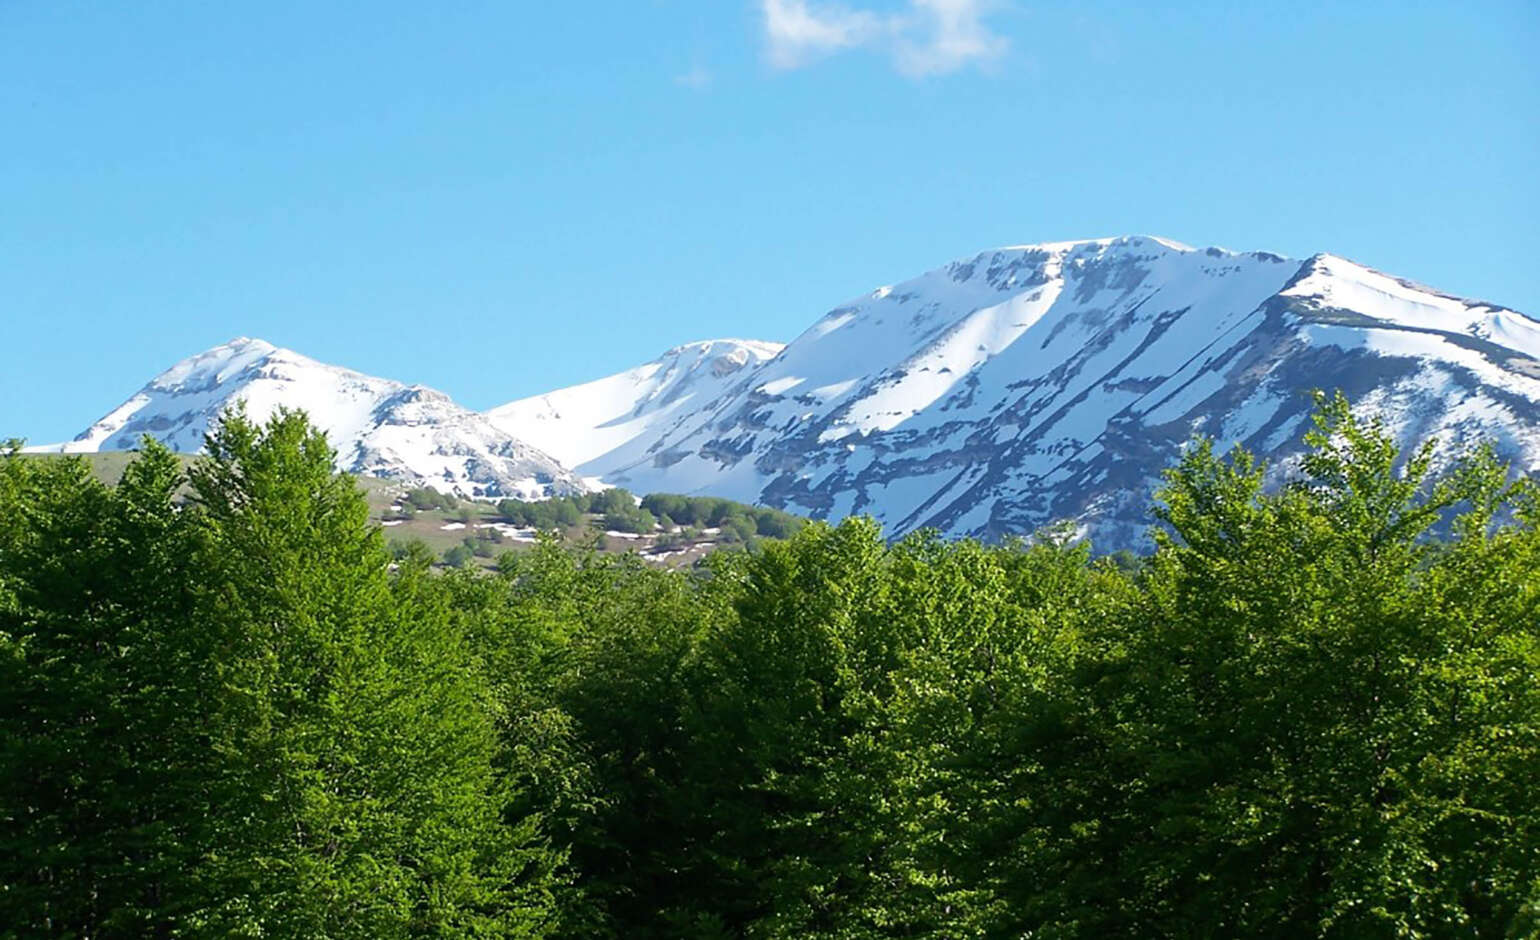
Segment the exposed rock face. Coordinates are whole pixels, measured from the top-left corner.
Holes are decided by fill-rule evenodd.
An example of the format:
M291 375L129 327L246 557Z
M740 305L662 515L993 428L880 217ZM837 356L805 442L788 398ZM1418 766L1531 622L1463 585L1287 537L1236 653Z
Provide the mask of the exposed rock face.
M1405 446L1436 436L1444 457L1474 440L1489 439L1526 470L1540 467L1540 324L1510 310L1447 296L1326 254L1294 261L1271 254L1192 249L1158 238L1134 237L1000 249L966 259L838 306L773 357L746 371L710 400L700 396L612 448L595 447L596 425L579 412L549 419L545 436L554 455L578 464L581 473L636 490L710 493L829 518L871 512L893 536L922 527L988 538L1024 533L1056 520L1076 520L1102 550L1144 544L1150 493L1192 435L1201 433L1287 464L1308 422L1311 388L1342 389L1362 411L1379 413ZM612 379L541 397L554 402ZM584 442L581 453L564 453L563 439ZM510 432L527 425L503 420Z
M1300 261L1265 253L1188 248L1161 238L1133 237L1005 248L965 259L834 308L789 345L732 339L685 344L633 370L477 414L438 392L332 367L257 340L237 340L178 363L61 450L131 449L145 432L182 451L197 451L211 422L237 399L258 419L281 406L305 409L339 450L339 467L470 496L535 498L600 485L723 496L829 519L870 512L895 536L923 527L993 539L1072 519L1103 550L1145 545L1151 492L1194 434L1206 434L1223 449L1237 443L1287 469L1308 423L1311 389L1343 390L1362 412L1378 414L1407 449L1433 437L1441 460L1483 439L1527 472L1540 469L1540 323L1508 309L1448 296L1327 254Z
M671 349L655 360L610 377L505 404L486 413L498 426L549 452L583 474L603 475L605 468L642 457L656 440L674 430L680 421L687 421L785 348L780 343L727 339L688 343Z

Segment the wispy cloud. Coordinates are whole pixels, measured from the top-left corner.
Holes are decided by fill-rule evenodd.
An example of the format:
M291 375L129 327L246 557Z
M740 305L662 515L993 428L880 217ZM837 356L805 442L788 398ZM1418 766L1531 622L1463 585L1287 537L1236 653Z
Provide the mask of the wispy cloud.
M705 89L711 85L713 78L712 72L699 64L686 71L675 76L674 81L676 85L693 89Z
M971 64L990 61L1002 55L1008 46L1007 40L989 29L983 21L989 4L986 0L913 0L912 24L898 39L895 49L896 64L905 73L918 76L951 72Z
M886 52L901 72L916 77L945 73L998 58L1007 48L1007 39L989 30L984 17L995 4L992 0L908 0L908 7L901 12L884 14L834 3L815 3L810 0L761 0L769 62L777 68L793 69L841 51L858 48L873 48Z
M867 44L886 32L884 18L867 11L857 11L833 4L811 5L805 0L762 0L770 62L778 68L795 68L834 52Z

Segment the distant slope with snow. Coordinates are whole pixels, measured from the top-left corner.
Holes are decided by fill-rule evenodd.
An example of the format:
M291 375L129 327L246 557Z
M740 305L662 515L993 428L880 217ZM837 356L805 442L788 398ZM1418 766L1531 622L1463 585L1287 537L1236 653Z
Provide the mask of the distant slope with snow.
M647 420L651 387L626 379L651 367L493 410L499 424L511 433L531 435L581 464L581 472L634 490L709 493L827 518L871 512L893 536L922 527L995 539L1066 519L1076 521L1104 549L1143 544L1150 493L1197 432L1287 462L1308 422L1310 388L1343 389L1362 411L1379 413L1408 447L1436 435L1444 457L1473 440L1490 438L1525 469L1540 468L1540 323L1510 310L1454 298L1328 254L1295 261L1268 253L1194 249L1158 238L1131 237L1025 246L986 252L860 297L831 311L778 354L745 365L655 420Z
M557 460L497 428L484 416L458 406L441 392L384 379L325 364L259 340L240 338L177 363L72 441L50 448L74 453L133 449L146 434L181 452L196 452L203 447L204 435L228 407L243 401L249 417L262 421L279 408L304 409L337 450L339 470L385 477L465 496L538 498L582 490L582 485Z
M784 345L762 341L723 339L684 344L639 367L592 382L517 401L490 410L487 415L495 424L549 453L584 474L603 475L613 465L625 463L635 444L644 447L672 430L678 421L693 415L780 351Z
M633 489L717 495L828 519L869 512L895 537L922 527L992 539L1071 519L1103 550L1146 545L1151 493L1196 433L1246 447L1285 469L1298 454L1314 388L1343 390L1362 413L1380 416L1405 448L1436 437L1441 462L1476 441L1490 440L1523 470L1540 471L1540 323L1513 310L1447 295L1329 254L1296 261L1268 253L1190 248L1164 239L1140 236L1002 248L961 260L841 304L787 345L745 339L688 343L632 370L476 414L434 391L329 366L257 340L236 340L177 364L62 449L85 451L132 448L146 432L182 451L197 451L211 422L237 399L258 419L280 406L306 409L339 450L339 468L481 497L538 497L600 483Z

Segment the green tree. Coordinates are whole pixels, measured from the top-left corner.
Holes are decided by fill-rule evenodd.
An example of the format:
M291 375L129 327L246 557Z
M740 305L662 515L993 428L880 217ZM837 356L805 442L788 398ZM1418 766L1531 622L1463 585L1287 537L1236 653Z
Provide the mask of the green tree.
M545 528L589 508L636 527L654 518L722 527L724 540L789 535L679 572L546 537L495 566L438 572L421 541L386 548L351 480L332 474L333 453L299 416L282 414L262 428L232 415L185 487L176 458L151 444L114 490L96 482L83 462L0 455L0 922L15 935L124 935L758 937L1528 937L1540 931L1540 626L1540 492L1480 448L1444 473L1335 399L1322 398L1295 478L1196 441L1159 494L1155 554L1098 560L1058 530L994 546L921 533L889 545L871 520L801 526L787 515L711 498L609 493L501 506Z
M43 461L0 455L0 613L0 806L0 922L17 935L138 935L164 931L197 903L197 878L189 873L210 846L205 821L210 780L198 715L218 687L204 668L208 642L190 611L192 582L187 522L172 506L181 479L179 464L164 448L149 443L114 491L100 485L80 458Z
M528 513L528 504L521 500L513 499L505 499L498 502L497 507L498 512L504 521L510 524L521 526L530 525Z
M551 527L559 527L568 528L583 525L583 513L578 504L571 500L563 499L555 502L553 509L553 517Z
M1403 456L1380 426L1360 423L1340 398L1321 401L1301 480L1277 492L1265 489L1266 469L1241 451L1222 461L1206 445L1195 448L1171 475L1158 512L1170 527L1142 580L1144 590L1126 638L1088 678L1071 760L1062 761L1031 815L1033 844L1066 847L1010 874L1003 896L1037 928L1110 934L1407 937L1517 935L1533 930L1537 866L1535 809L1511 783L1539 772L1533 675L1537 665L1533 586L1537 573L1532 516L1502 468L1481 454L1441 481L1430 478L1430 450ZM1501 523L1505 504L1517 513L1513 523ZM1448 524L1453 539L1435 537Z
M670 916L708 891L682 870L711 824L699 801L693 758L695 744L685 722L694 685L692 664L701 636L730 612L725 599L735 580L726 576L699 578L647 566L634 556L565 549L549 538L528 552L502 557L497 579L448 579L457 589L457 606L481 641L507 715L524 717L507 728L513 749L550 817L560 844L569 848L578 883L566 902L566 936L674 936L681 923ZM526 751L531 738L549 743L536 754Z
M552 857L534 833L535 819L507 821L501 811L511 798L494 768L498 743L465 643L438 608L410 603L415 595L391 584L381 536L351 478L332 473L333 451L299 413L281 413L261 428L231 414L208 442L209 457L191 473L195 497L194 618L212 652L199 666L218 680L218 692L198 709L213 774L204 828L207 852L195 872L199 903L182 921L188 931L229 935L383 936L540 933L548 915ZM423 577L419 565L406 565L405 586Z
M630 492L621 488L611 488L590 496L588 511L597 514L605 514L615 512L634 512L637 507L637 502Z

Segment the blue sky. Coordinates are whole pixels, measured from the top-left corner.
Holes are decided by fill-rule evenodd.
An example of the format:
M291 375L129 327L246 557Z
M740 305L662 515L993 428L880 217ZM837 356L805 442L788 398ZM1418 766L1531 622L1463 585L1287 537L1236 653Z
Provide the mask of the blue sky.
M5 0L0 8L0 434L44 442L73 436L172 362L237 335L252 335L362 371L437 387L478 409L633 366L684 340L728 336L788 340L830 307L861 292L996 245L1134 233L1302 256L1325 249L1448 290L1540 314L1540 8L1533 3L1090 3L966 0L636 0L589 3L204 3Z

